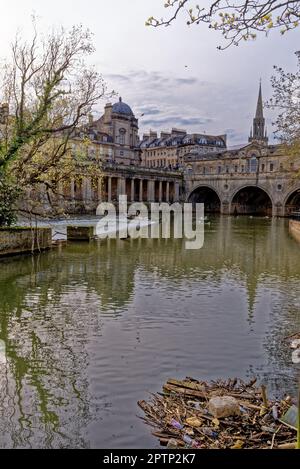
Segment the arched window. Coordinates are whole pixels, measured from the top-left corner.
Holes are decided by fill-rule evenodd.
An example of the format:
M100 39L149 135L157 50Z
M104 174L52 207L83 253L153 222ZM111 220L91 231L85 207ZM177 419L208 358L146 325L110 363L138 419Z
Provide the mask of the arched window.
M125 138L126 130L122 128L122 129L119 130L119 142L121 145L125 145Z
M257 159L255 155L252 155L251 159L250 160L250 166L249 166L251 174L252 173L256 173L257 171Z

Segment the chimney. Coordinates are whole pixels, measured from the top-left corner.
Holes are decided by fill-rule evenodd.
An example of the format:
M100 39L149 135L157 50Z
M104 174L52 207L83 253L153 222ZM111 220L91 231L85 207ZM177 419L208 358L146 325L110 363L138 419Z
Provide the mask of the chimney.
M105 107L104 114L104 123L109 123L111 121L112 115L112 105L111 103L107 103Z
M225 144L225 148L227 145L227 134L224 134L219 136L224 142Z
M88 116L88 120L89 126L92 126L94 121L93 115L90 113Z
M169 132L161 132L161 137L162 139L169 138L171 137L171 133Z
M150 130L150 138L153 139L157 139L157 132Z
M173 137L174 136L185 136L187 133L187 131L185 130L174 128L173 127L171 132Z

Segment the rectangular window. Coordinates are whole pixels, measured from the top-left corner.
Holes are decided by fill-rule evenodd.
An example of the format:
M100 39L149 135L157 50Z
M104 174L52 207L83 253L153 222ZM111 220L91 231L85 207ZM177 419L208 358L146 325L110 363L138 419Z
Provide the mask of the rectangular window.
M236 164L234 168L235 173L239 172L238 171L238 167Z
M261 171L264 172L265 168L265 164L262 164L261 167Z
M274 164L272 163L270 163L270 171L272 172L274 169Z
M218 174L221 174L222 170L222 167L220 166L218 166Z

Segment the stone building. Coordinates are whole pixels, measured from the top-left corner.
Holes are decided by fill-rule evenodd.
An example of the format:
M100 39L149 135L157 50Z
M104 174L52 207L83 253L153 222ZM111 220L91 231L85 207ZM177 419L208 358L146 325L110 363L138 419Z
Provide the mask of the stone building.
M263 112L261 84L260 84L256 112L248 143L206 154L194 151L184 156L185 170L184 178L185 184L186 200L205 204L206 212L220 212L226 214L254 214L280 216L288 216L292 211L300 209L300 181L299 177L300 165L300 158L292 158L286 153L283 145L269 145Z
M226 135L212 136L204 134L188 134L185 130L173 129L170 133L162 132L159 137L155 131L144 135L140 143L138 135L138 122L131 108L120 99L114 104L107 104L101 118L97 120L90 117L88 124L75 132L70 142L72 155L84 155L82 160L78 159L75 171L60 190L59 204L64 207L66 212L75 213L93 212L101 200L117 202L119 195L127 195L128 202L138 201L149 202L204 202L206 211L227 214L255 214L271 216L286 216L295 210L300 210L300 158L291 157L287 155L282 145L268 144L262 100L262 92L260 84L255 115L248 142L234 147L226 147ZM7 106L0 106L0 121L4 122L8 115Z
M184 156L192 151L203 154L210 153L220 149L226 149L226 135L218 136L214 136L203 134L193 133L195 134L189 134L184 130L174 128L169 132L161 132L159 137L157 132L150 131L149 134L144 134L140 144L142 165L148 167L171 169L178 169L184 166Z
M140 163L138 145L139 147L138 124L138 120L135 116L130 106L122 101L119 97L119 101L112 105L111 103L106 104L103 114L100 119L93 121L91 116L88 128L90 132L94 131L103 135L106 135L108 140L113 144L113 151L110 161L118 164L135 165Z

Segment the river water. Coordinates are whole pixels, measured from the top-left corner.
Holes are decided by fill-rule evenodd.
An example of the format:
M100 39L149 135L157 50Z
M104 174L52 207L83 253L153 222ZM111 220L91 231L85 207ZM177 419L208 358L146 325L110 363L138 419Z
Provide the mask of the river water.
M269 393L280 396L285 392L295 393L299 366L292 363L290 350L283 339L300 329L300 245L289 235L286 221L281 219L215 217L206 224L204 247L198 251L186 251L182 240L114 240L85 243L73 243L36 256L0 259L0 447L153 448L158 444L151 431L139 418L138 400L148 398L148 392L159 391L168 377L180 379L189 376L201 379L238 376L243 378L255 376L267 385Z

